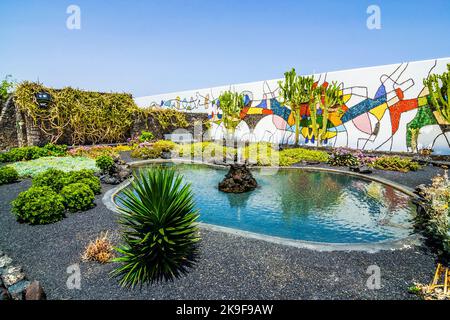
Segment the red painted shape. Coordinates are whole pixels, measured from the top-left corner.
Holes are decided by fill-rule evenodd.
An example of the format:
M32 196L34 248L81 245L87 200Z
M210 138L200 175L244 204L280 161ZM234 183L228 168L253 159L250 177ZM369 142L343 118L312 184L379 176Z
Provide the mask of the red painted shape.
M273 111L269 109L262 109L262 114L265 115L269 115L273 114Z
M243 120L246 116L249 109L249 107L245 107L241 110L240 115L241 120Z
M400 118L402 113L405 112L418 108L418 99L411 99L407 100L402 100L390 107L389 109L391 120L392 134L395 134L397 131L399 126Z
M404 98L404 93L402 89L400 88L396 88L398 89L395 89L397 97L401 100L405 99Z
M301 117L305 116L309 117L310 115L309 104L305 103L300 106L300 115Z

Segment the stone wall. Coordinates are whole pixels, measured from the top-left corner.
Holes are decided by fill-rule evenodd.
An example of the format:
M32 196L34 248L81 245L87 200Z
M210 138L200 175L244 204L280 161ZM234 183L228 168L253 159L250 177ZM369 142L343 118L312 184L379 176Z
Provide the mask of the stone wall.
M8 99L8 101L0 101L0 150L5 149L8 147L15 147L19 146L18 136L17 131L16 112L14 103L12 99Z
M180 128L175 126L171 126L164 128L160 125L156 118L150 115L146 120L142 121L143 120L136 119L130 133L131 136L138 135L143 131L149 131L153 133L156 139L164 139L164 134L169 134ZM205 134L208 130L206 123L208 119L208 115L203 113L184 113L189 126L185 128L181 128L186 130L193 135L194 138L198 140L202 140L200 135ZM202 128L200 131L200 123ZM197 124L197 128L195 128Z
M23 146L42 146L51 141L49 137L42 132L37 124L28 116L17 110L12 98L8 102L1 103L0 112L0 150ZM149 131L153 133L157 139L163 139L165 134L169 134L178 129L175 125L163 128L155 117L151 116L144 120L135 118L133 127L125 135L123 141L114 141L114 143L119 143L126 142L127 139L139 134L143 131ZM197 140L201 140L201 135L208 131L206 123L209 115L202 113L184 113L189 126L184 129L191 133ZM74 145L71 137L72 132L66 130L63 135L58 141L58 144ZM86 141L86 146L93 143L89 141ZM102 143L107 143L110 141L103 141Z

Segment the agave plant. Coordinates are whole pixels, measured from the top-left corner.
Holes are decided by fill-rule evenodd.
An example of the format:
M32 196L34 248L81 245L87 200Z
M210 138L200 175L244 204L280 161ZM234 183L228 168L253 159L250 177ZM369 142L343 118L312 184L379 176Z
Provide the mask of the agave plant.
M119 222L124 228L122 237L124 244L115 250L121 255L113 261L123 264L113 271L112 275L120 278L120 285L126 287L133 288L137 285L141 286L145 283L150 283L171 280L187 273L188 269L195 263L198 249L198 228L195 222L199 216L195 206L190 185L183 183L183 177L172 169L164 168L157 168L140 171L137 173L131 187L123 192L119 197L121 214Z

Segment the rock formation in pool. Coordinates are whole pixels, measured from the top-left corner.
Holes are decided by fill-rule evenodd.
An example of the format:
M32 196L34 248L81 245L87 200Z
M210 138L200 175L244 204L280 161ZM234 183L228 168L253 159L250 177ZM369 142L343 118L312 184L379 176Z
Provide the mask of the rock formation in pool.
M245 164L240 164L236 163L230 165L229 171L225 177L223 181L220 182L218 186L220 191L228 193L242 193L254 190L257 186L257 183L252 174Z

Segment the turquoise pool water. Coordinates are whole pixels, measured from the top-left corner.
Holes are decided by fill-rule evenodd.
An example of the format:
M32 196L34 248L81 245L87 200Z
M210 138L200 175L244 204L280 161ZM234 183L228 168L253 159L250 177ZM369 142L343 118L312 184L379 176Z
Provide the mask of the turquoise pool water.
M165 166L174 166L184 177L186 182L191 183L197 206L200 211L200 221L205 223L290 239L331 243L368 243L399 239L409 236L412 230L412 219L415 209L408 196L388 186L360 179L349 175L324 172L314 172L297 169L281 169L275 172L265 169L252 171L260 186L255 191L242 194L227 194L219 191L217 186L228 170L196 164L178 164L166 163ZM146 168L151 169L153 165Z

